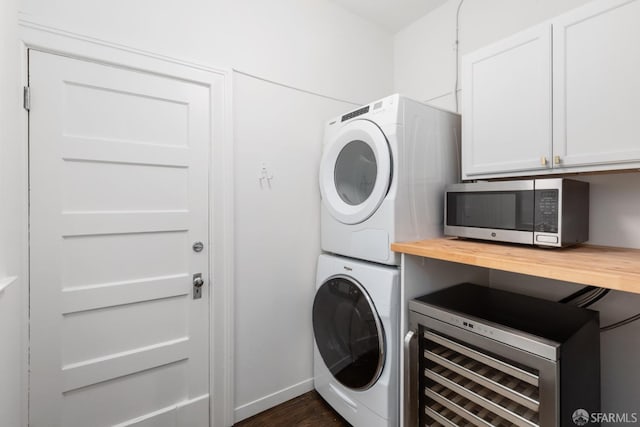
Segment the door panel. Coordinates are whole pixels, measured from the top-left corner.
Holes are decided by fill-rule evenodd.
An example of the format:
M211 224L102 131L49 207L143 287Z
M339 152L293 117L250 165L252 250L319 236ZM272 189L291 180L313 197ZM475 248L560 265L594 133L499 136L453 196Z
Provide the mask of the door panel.
M108 212L139 209L141 210L180 211L187 205L188 193L188 170L186 165L177 167L135 164L135 159L124 159L132 163L122 164L123 155L119 160L106 159L94 160L86 160L90 156L85 156L85 160L80 161L66 159L63 171L63 195L66 209L70 211L97 211ZM119 147L110 147L111 152L120 152ZM102 197L106 192L112 193L109 198Z
M637 140L640 129L638 114L640 107L640 52L637 43L640 38L640 0L609 0L590 3L553 21L554 55L553 67L554 75L554 156L558 156L558 167L612 164L612 168L629 168L640 160L640 145Z
M104 138L110 141L127 141L149 143L156 145L177 146L188 146L187 130L189 115L189 104L164 97L156 98L150 93L140 93L115 90L110 90L100 87L100 80L87 84L68 82L66 89L65 117L69 119L65 122L64 129L65 135L90 138L95 137ZM153 124L153 126L130 127L131 120ZM179 98L179 87L176 92L167 96ZM96 106L91 110L87 110L86 105Z
M462 66L462 81L463 85L462 104L463 122L462 159L463 179L470 179L510 172L543 170L550 167L552 145L551 78L551 28L549 24L543 24L508 38L463 57Z
M208 196L209 88L182 80L34 51L30 51L30 85L32 89L32 107L30 113L30 327L31 363L30 368L30 425L35 427L54 426L74 427L124 425L208 426L209 354L209 290L204 285L202 299L192 299L192 275L200 272L208 283ZM190 247L196 241L204 242L204 251L196 253Z
M326 142L320 165L319 180L322 202L334 218L345 224L357 224L365 220L375 213L388 191L391 179L392 165L391 153L386 137L377 125L368 120L355 120L344 125L338 133Z

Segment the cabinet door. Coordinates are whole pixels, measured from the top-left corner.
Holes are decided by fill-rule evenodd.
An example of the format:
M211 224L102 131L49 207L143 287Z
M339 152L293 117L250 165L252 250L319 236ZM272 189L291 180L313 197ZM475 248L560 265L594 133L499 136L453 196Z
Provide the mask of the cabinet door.
M553 20L554 74L554 155L555 167L563 167L597 165L596 169L617 169L631 167L633 162L640 163L640 47L640 0L604 0L591 3L584 7Z
M462 179L474 179L550 168L552 143L551 106L551 24L545 24L533 28L463 57L462 80L463 84L462 105L463 134L462 139Z

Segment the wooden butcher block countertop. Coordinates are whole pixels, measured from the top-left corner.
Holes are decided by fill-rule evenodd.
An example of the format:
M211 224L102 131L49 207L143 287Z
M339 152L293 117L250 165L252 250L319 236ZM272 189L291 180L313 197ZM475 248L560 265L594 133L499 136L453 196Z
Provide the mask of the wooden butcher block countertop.
M600 246L582 245L566 248L542 248L520 245L477 241L452 238L440 238L436 239L392 244L391 249L395 252L517 273L636 293L640 293L640 250Z

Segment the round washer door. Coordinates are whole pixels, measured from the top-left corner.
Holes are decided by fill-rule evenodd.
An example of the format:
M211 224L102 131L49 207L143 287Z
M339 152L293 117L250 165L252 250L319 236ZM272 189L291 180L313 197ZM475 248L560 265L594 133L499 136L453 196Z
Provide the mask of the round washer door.
M336 276L327 280L317 291L313 305L313 325L315 341L322 359L329 370L342 385L355 390L366 390L375 384L384 367L385 355L384 331L378 315L370 298L362 286L352 279L344 276Z
M323 203L334 218L345 224L357 224L367 219L377 210L387 193L391 178L392 163L390 150L386 137L379 127L369 120L354 120L346 125L326 147L321 160L319 180Z

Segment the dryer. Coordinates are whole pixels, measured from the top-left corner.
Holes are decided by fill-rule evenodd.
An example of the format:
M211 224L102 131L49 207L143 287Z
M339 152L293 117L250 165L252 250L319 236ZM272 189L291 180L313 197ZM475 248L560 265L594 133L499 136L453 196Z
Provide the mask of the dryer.
M313 306L314 358L314 386L320 395L354 427L396 427L399 423L399 355L400 339L399 326L400 304L400 288L399 269L392 267L327 254L319 256L317 273L316 290Z
M390 250L390 244L397 241L417 240L440 236L443 230L443 196L444 186L458 181L459 174L460 116L395 94L362 107L331 120L325 126L323 152L319 172L319 183L322 200L321 209L321 249L327 252L390 265L399 265L399 256Z

